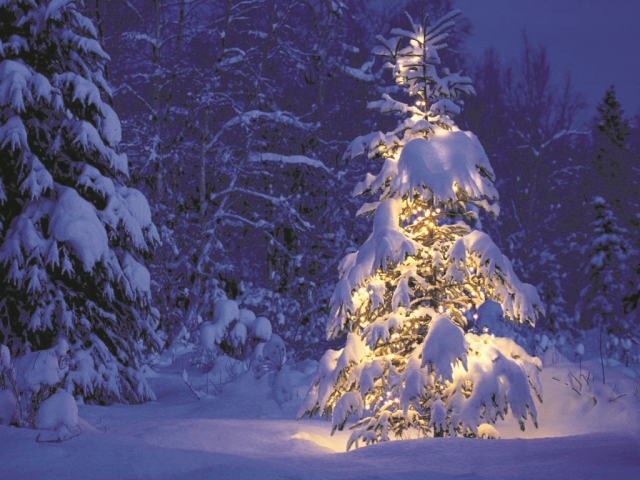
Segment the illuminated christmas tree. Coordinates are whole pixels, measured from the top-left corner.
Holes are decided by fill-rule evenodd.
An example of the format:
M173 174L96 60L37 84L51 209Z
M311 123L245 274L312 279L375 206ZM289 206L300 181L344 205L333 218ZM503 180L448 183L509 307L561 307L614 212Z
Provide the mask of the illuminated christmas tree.
M518 325L533 324L543 309L535 287L520 282L510 263L486 234L473 229L480 208L495 216L499 213L493 171L479 141L472 133L459 130L452 119L460 111L459 96L474 93L470 79L441 67L439 54L459 12L455 10L432 24L427 17L407 31L394 28L391 40L381 38L373 53L385 59L400 93L395 100L388 93L368 106L401 117L398 125L391 133L376 132L355 139L344 156L354 158L363 155L383 163L379 174L370 174L354 189L354 195L376 195L375 201L364 204L357 214L373 217L373 232L358 251L347 255L340 264L340 280L333 295L327 335L331 339L346 333L346 346L339 351L330 350L323 356L311 388L299 412L299 417L320 414L332 417L332 430L342 429L352 414L358 415L347 449L362 440L367 444L412 434L440 436L448 435L489 436L497 434L491 425L510 410L523 427L529 413L536 425L536 411L530 388L540 397L541 390L537 375L541 363L510 339L495 337L486 327L479 332L475 324L480 306L488 299L497 302L503 310L496 314ZM487 313L497 308L482 308Z

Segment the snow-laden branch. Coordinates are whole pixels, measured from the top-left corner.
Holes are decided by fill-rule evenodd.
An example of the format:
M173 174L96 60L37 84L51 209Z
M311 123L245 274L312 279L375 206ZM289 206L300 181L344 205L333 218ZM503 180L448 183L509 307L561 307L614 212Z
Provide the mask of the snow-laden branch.
M268 152L251 152L248 157L250 162L259 162L263 161L272 162L277 162L285 164L300 165L305 165L324 170L333 176L333 172L320 161L301 155L293 155L289 156Z
M226 131L239 124L248 124L252 121L260 119L265 119L277 123L292 126L303 129L312 130L316 129L317 125L303 122L298 118L286 112L279 111L273 112L264 112L257 110L250 110L252 111L243 112L232 118L223 125L218 132L204 148L208 152L215 145L217 144L220 138Z

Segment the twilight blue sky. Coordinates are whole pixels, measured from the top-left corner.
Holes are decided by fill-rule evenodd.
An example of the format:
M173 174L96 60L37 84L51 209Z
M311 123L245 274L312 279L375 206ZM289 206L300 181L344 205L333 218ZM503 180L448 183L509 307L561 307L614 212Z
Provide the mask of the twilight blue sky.
M481 54L489 45L495 45L504 60L516 59L522 51L522 33L525 29L533 44L547 44L549 57L555 72L562 76L567 72L571 74L576 89L584 93L589 109L588 116L595 114L595 107L611 84L615 84L619 100L628 115L635 115L640 107L640 0L454 0L454 4L473 23L473 31L467 47L471 54Z

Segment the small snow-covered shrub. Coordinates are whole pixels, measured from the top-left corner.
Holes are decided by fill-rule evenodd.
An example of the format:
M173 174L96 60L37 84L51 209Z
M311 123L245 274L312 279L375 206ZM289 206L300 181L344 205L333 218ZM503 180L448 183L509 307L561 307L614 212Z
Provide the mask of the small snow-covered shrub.
M2 379L0 395L0 418L2 424L14 423L21 427L30 428L37 428L37 416L42 406L56 391L63 383L68 366L66 358L69 347L65 339L61 339L56 346L48 350L32 352L11 361L7 349L4 345L0 345L0 375ZM74 401L72 396L67 394Z
M293 391L291 383L291 371L290 366L286 364L287 360L286 349L284 342L280 336L276 334L271 334L269 339L260 350L256 358L256 378L261 378L267 374L269 384L272 388L270 395L279 406L291 400L293 396Z
M203 321L199 330L199 338L193 363L213 368L216 358L224 356L250 363L258 350L262 349L262 345L272 337L272 327L270 321L264 317L258 317L251 311L247 309L240 309L237 303L233 300L224 299L217 302L214 308L212 321Z
M257 349L256 364L256 376L259 378L267 374L268 374L280 371L286 362L286 348L283 341L280 336L276 334L272 334L267 342L259 349Z
M78 407L72 395L65 391L59 390L41 403L35 418L35 429L44 430L56 431L61 439L67 438L70 436L79 432L79 426Z

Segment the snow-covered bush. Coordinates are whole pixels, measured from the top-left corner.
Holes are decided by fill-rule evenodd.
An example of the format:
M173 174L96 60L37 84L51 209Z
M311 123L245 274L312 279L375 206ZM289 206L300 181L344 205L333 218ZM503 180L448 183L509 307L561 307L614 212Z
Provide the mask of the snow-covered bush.
M418 24L413 22L411 31L395 29L390 40L378 37L380 44L373 53L382 56L404 94L417 100L414 106L383 93L383 99L368 105L401 117L398 126L391 132L376 132L354 139L344 156L350 159L365 155L370 160L380 160L383 166L377 175L370 174L354 188L354 195L367 194L378 195L374 202L364 204L357 214L373 217L373 232L359 250L341 260L340 278L332 298L327 333L329 339L347 333L345 348L327 351L321 360L314 380L298 416L331 415L333 430L342 429L352 413L358 416L347 448L362 441L368 444L413 431L423 435L493 435L483 424L493 424L510 410L522 427L530 414L536 425L536 411L531 390L542 395L537 373L542 364L509 338L496 336L488 331L489 327L500 333L501 316L515 325L532 324L544 310L535 288L518 280L510 262L486 233L473 229L480 208L495 216L499 213L493 171L481 144L473 133L459 130L452 117L460 111L458 96L475 92L468 78L439 67L439 54L459 12L455 11L430 24L428 17ZM482 313L481 323L475 326L469 319L479 320Z
M37 419L41 408L58 388L62 388L68 369L67 355L68 347L66 340L61 339L54 347L48 350L33 352L11 360L6 346L0 344L0 409L0 424L16 423L19 427L34 428L39 428ZM71 399L75 403L73 397L67 393Z
M632 259L638 254L629 241L629 232L618 224L618 220L611 207L602 197L594 197L591 202L595 211L595 219L590 225L594 231L590 241L584 248L587 258L583 269L586 280L585 285L580 294L581 298L577 305L576 324L571 325L574 329L592 331L598 335L585 335L586 339L597 337L591 342L592 350L599 352L604 377L604 356L616 357L628 363L632 354L638 352L637 348L631 349L637 345L637 324L635 311L630 314L625 311L623 299L636 287L637 280L634 276L631 267Z
M65 440L80 433L78 411L78 407L72 395L63 390L59 390L41 403L37 412L35 419L35 428L39 430L46 430L54 432L45 438L48 440Z
M146 198L137 190L126 186L128 166L126 155L118 151L122 127L110 104L111 90L103 75L109 56L101 49L93 23L79 12L77 3L52 0L37 1L9 0L0 3L0 197L0 290L4 293L0 307L0 341L8 346L15 357L52 346L61 333L69 340L69 380L78 391L93 401L141 402L154 397L142 375L138 373L142 349L159 343L155 333L159 314L150 304L150 277L143 260L159 239Z
M250 309L240 309L236 301L225 299L217 302L213 311L213 320L201 322L199 333L199 341L196 347L196 352L193 363L212 367L216 358L223 355L238 360L249 361L255 357L272 335L272 328L271 323L266 317L257 317Z
M276 334L272 334L267 342L259 345L260 348L256 349L256 367L255 365L256 378L260 378L267 374L269 385L272 387L271 396L279 406L291 400L293 395L291 383L291 369L287 363L287 357L285 344L280 336Z

